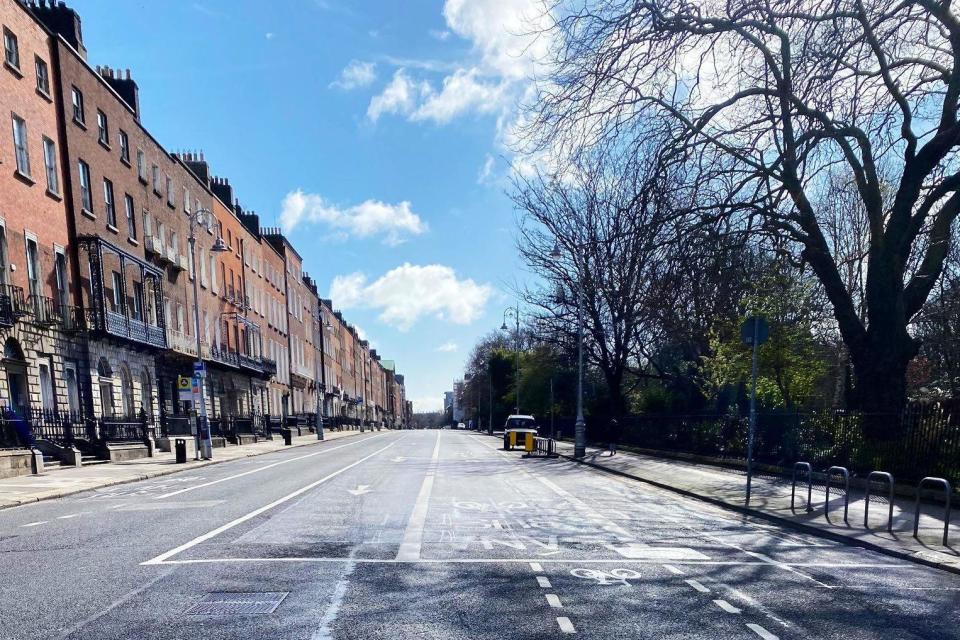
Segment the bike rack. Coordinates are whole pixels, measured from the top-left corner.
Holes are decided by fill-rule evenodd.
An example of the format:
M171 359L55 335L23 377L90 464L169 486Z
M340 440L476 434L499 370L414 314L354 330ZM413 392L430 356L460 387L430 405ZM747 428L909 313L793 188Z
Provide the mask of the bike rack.
M870 501L871 483L875 477L887 480L889 484L889 509L887 531L892 533L892 526L894 502L894 489L895 481L893 475L889 473L880 471L872 471L867 475L864 512L864 527L869 530L868 517Z
M795 502L796 485L798 468L806 471L807 487L807 493L806 512L809 513L814 510L811 505L812 487L812 468L810 464L806 462L797 462L793 464L792 479L791 502L791 511L795 512L794 502Z
M832 466L827 471L826 496L825 500L824 513L825 517L829 520L828 516L829 512L830 490L832 482L832 478L835 473L840 474L844 477L844 522L848 525L849 489L849 472L845 467L837 466Z
M943 546L948 546L948 533L950 522L952 486L947 479L935 477L924 477L917 486L916 495L915 518L913 532L913 536L917 539L919 526L920 510L920 499L924 483L936 483L943 487L945 494L945 516L943 537L942 542Z

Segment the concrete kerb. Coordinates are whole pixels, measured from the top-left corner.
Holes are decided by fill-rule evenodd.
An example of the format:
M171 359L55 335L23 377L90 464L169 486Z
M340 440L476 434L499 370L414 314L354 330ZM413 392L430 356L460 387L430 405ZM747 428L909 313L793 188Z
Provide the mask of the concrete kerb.
M919 557L914 554L889 548L866 541L855 539L833 532L754 509L730 503L723 500L634 475L629 473L577 458L560 452L559 457L608 473L644 483L729 510L765 520L794 530L851 546L867 549L888 556L946 571L960 575L960 567Z
M23 499L13 500L8 503L0 503L0 510L10 509L43 501L57 499L98 489L132 483L173 474L183 471L190 470L281 451L288 451L287 446L268 451L246 452L242 455L225 459L202 460L198 461L190 460L185 464L175 466L169 469L164 469L123 479L106 481L100 484L76 489L57 491L41 497L33 496ZM322 442L317 440L315 434L310 434L295 438L291 447L305 446ZM334 438L337 440L366 434L367 432L357 432ZM69 473L68 469L53 473Z

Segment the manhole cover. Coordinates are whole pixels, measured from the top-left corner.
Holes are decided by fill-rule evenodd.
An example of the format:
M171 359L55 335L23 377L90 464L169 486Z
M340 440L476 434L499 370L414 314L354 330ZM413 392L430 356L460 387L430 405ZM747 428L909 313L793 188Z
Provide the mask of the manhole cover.
M185 615L255 615L272 613L290 592L260 592L254 593L220 592L209 594L185 611Z

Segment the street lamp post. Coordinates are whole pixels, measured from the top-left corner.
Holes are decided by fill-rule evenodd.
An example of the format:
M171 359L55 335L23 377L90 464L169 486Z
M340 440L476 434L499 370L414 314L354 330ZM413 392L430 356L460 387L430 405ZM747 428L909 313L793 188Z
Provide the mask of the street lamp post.
M189 229L189 242L191 257L193 288L194 316L197 356L196 369L195 373L199 378L199 398L197 410L198 419L196 441L197 456L206 459L212 459L212 439L207 416L206 405L206 372L203 359L199 307L198 276L195 227L207 220L208 215L212 220L213 214L208 210L202 208L188 214L190 222ZM218 235L210 251L216 253L221 253L229 250Z
M520 415L520 409L521 405L520 400L520 312L518 303L517 307L510 307L504 311L503 318L503 323L501 327L502 332L508 330L506 321L508 317L513 317L516 324L516 333L515 337L516 351L516 400L515 413Z
M333 325L328 321L324 321L322 306L321 302L318 315L318 321L320 337L320 362L321 372L320 379L316 384L316 395L317 393L315 426L316 426L317 439L322 441L325 437L324 431L323 412L321 403L323 395L326 391L325 372L325 339L326 331L333 331Z
M577 326L577 357L578 363L577 386L577 416L575 424L575 434L574 457L581 458L585 456L586 450L586 441L585 434L586 426L583 411L583 376L584 372L583 353L583 336L584 330L582 284L578 276L576 286ZM558 243L550 253L550 258L557 259L563 256Z

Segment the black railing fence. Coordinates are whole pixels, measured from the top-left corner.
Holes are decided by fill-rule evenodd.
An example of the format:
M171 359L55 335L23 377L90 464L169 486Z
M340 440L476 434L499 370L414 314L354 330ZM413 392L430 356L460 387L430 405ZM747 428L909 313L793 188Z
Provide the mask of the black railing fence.
M960 486L960 405L953 403L916 403L900 414L867 414L850 411L830 411L810 413L765 412L758 414L754 448L755 461L789 469L795 461L809 461L816 470L840 464L861 477L876 469L893 473L898 480L915 482L926 476L943 477ZM590 442L603 445L612 438L623 444L658 450L740 460L745 459L749 420L747 415L646 415L620 417L615 429L609 417L591 416L587 418L587 437ZM575 419L558 416L554 421L556 437L573 439ZM540 434L549 436L550 418L541 421Z
M0 447L30 447L38 440L45 440L61 445L68 445L80 442L111 441L144 441L152 427L147 415L121 416L90 418L78 412L38 409L19 410L9 407L0 407Z

